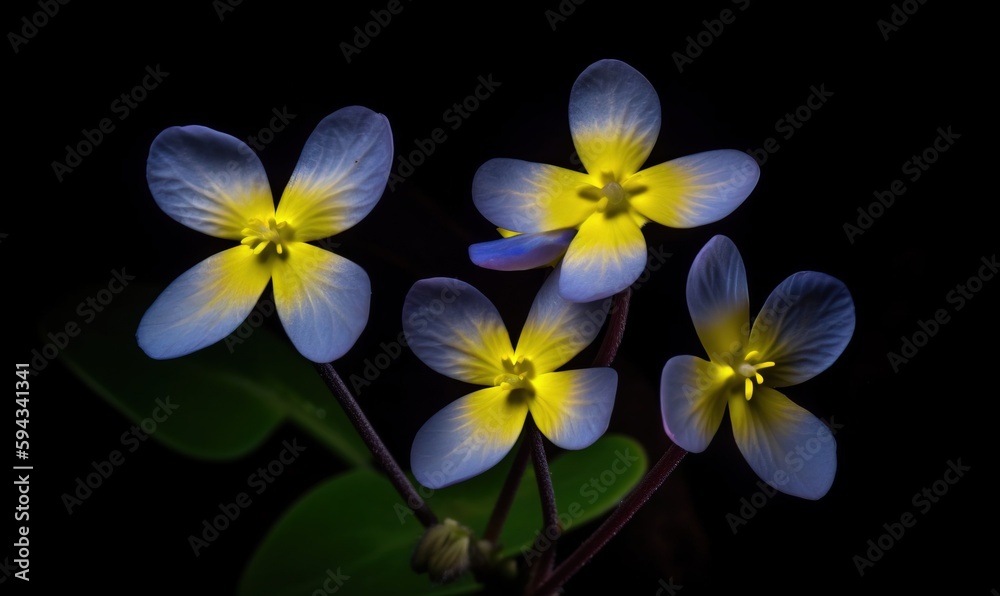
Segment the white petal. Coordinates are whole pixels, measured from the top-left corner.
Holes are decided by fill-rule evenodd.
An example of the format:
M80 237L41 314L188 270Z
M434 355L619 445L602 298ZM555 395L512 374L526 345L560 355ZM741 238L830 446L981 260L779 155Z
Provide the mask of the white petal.
M274 215L274 205L269 184L263 167L257 155L244 143L236 138L202 126L170 127L160 133L152 143L147 162L147 180L154 199L163 211L182 224L206 234L227 239L240 239L248 221L255 218L265 222Z
M360 266L336 254L306 243L290 243L287 247L286 258L278 260L273 271L276 309L287 334L299 352L308 359L318 363L330 362L339 358L349 351L365 328L369 315L371 288L368 276Z

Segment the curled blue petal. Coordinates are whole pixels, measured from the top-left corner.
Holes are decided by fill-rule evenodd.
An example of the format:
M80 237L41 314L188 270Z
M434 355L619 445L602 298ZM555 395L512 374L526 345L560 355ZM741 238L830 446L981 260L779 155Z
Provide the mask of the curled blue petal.
M566 250L576 233L576 229L564 229L547 232L523 234L491 241L474 244L469 247L469 256L473 263L484 268L503 271L514 271L531 269L548 265L560 257Z

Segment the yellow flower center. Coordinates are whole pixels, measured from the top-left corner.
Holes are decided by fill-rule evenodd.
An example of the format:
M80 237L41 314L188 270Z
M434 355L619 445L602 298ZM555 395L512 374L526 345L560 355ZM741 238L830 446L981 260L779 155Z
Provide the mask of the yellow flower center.
M744 356L743 361L732 366L733 370L740 376L745 377L744 386L745 398L749 401L752 396L754 379L758 384L763 384L764 379L759 370L775 366L775 362L771 361L763 362L756 362L760 355L758 351L754 350L749 352Z
M531 380L534 376L534 368L532 362L522 356L515 361L510 356L502 360L504 372L497 375L494 379L494 385L505 390L512 390L521 389L533 391Z
M597 204L597 211L602 213L609 209L614 209L626 201L627 195L621 184L615 181L611 181L604 185L601 191L602 195Z
M258 255L273 245L277 254L281 255L285 254L286 249L285 245L293 238L293 229L284 221L278 222L272 217L265 222L257 218L250 219L245 227L241 232L244 236L241 244L248 246Z

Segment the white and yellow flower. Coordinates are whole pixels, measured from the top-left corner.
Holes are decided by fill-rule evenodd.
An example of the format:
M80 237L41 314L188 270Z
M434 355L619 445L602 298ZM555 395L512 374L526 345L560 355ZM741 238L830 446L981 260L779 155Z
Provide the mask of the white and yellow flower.
M608 428L617 386L617 371L604 367L565 371L556 371L593 341L605 314L599 302L583 303L569 302L558 295L559 268L555 270L537 294L515 348L495 306L473 286L455 279L435 278L418 281L409 292L404 305L403 322L408 345L423 362L442 375L484 387L457 400L430 418L416 434L411 451L411 467L417 480L429 488L444 487L478 475L500 462L514 445L530 413L539 431L557 446L567 449L583 449L598 439Z
M853 334L855 319L853 300L844 283L826 274L808 271L789 276L771 293L751 327L746 273L742 259L731 239L716 235L697 255L689 273L686 290L688 307L697 333L710 359L679 355L667 361L661 376L661 409L665 431L678 446L690 452L703 452L717 431L728 405L737 447L758 476L777 490L796 496L815 500L828 493L837 468L836 442L830 430L820 419L794 403L776 388L799 384L826 370L840 356Z
M339 110L320 121L308 140L276 209L268 180L259 158L245 143L233 137L202 126L168 127L152 143L147 163L147 179L155 202L174 220L205 234L238 242L236 246L209 257L173 281L144 314L137 331L138 344L150 357L161 359L180 357L210 345L230 335L246 318L272 280L276 311L293 345L307 358L318 363L338 359L352 347L368 321L371 289L367 273L355 263L309 243L342 232L357 223L371 211L383 193L391 167L392 139L387 118L359 105Z
M610 296L632 285L645 269L647 256L646 243L641 228L649 221L676 228L689 228L715 222L731 213L747 198L759 179L759 168L754 158L738 150L706 151L643 169L659 133L661 122L660 100L650 82L635 69L619 60L601 60L588 67L575 81L569 97L569 123L574 144L586 172L508 158L493 159L481 165L474 178L472 192L476 208L495 225L516 235L470 246L470 259L480 266L501 270L520 270L543 266L563 255L560 294L568 300L589 301Z

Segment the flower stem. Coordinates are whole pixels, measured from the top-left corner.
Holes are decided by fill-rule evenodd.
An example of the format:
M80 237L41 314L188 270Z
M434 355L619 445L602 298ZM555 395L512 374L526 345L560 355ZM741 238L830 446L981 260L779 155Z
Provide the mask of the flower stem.
M522 477L527 465L528 456L531 452L531 441L525 439L518 451L497 500L483 536L485 540L495 544L498 540L504 524L511 507Z
M538 489L542 500L542 531L536 538L533 548L533 552L540 553L539 559L532 565L532 569L529 575L528 592L532 592L532 587L546 581L550 573L555 556L556 544L561 533L552 482L542 436L534 422L530 420L528 440L531 444L531 450Z
M619 532L634 515L651 497L677 467L687 452L676 445L671 445L656 464L650 470L635 489L628 495L602 525L559 565L544 582L528 594L545 595L553 594L576 573Z
M425 527L430 527L438 522L437 517L418 493L366 417L352 394L330 363L316 364L318 372L331 391L337 398L351 422L382 468L395 488Z
M610 320L600 348L592 365L594 367L605 367L610 366L616 356L623 339L629 309L631 294L631 287L629 287L615 295L610 313Z

